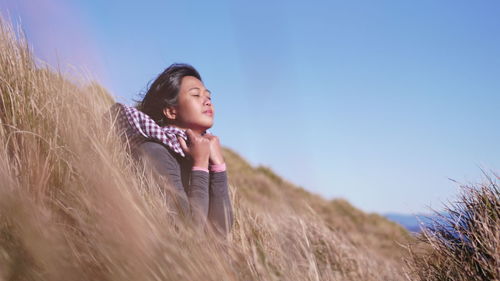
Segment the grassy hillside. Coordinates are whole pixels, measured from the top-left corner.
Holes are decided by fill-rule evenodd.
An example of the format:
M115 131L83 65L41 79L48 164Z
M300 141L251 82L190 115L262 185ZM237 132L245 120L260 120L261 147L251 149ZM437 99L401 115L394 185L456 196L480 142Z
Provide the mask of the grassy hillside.
M367 214L352 206L348 201L341 199L328 200L307 191L283 179L265 166L252 167L235 152L227 148L224 151L224 156L228 164L229 181L241 195L243 200L253 208L255 212L286 213L294 212L298 215L308 213L318 216L331 231L345 233L349 240L356 245L369 247L387 258L399 258L407 252L397 243L403 244L412 241L409 233L398 224L392 222L377 214Z
M172 220L172 207L167 202L168 196L148 173L136 168L121 143L102 120L102 116L113 102L113 98L99 85L81 80L77 85L69 81L61 74L35 61L25 41L17 37L8 24L0 21L0 280L304 280L405 280L404 247L398 246L412 240L403 228L377 215L363 213L344 200L326 200L284 180L266 167L252 167L236 153L226 148L224 152L227 164L235 221L233 231L226 242L208 233L202 236L187 225Z

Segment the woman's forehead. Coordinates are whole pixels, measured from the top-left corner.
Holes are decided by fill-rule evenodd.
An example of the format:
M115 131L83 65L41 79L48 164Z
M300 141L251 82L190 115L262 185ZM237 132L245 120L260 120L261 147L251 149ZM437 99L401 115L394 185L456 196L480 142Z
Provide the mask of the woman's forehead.
M191 76L185 76L184 78L183 76L181 88L182 90L187 92L192 90L205 91L212 93L207 89L205 88L204 84L200 80L195 77Z
M187 88L187 89L198 86L198 87L203 86L203 83L197 78L193 76L185 76L184 78L183 76L181 83L181 87Z

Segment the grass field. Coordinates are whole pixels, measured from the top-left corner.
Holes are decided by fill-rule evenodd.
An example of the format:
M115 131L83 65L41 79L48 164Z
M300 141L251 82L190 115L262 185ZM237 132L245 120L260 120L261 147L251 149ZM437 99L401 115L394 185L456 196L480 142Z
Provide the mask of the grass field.
M266 167L252 167L234 151L224 148L235 219L233 230L227 240L222 240L211 234L201 235L182 222L174 221L168 193L143 167L137 167L127 154L123 145L102 118L114 101L104 88L83 78L79 81L73 81L34 58L24 37L15 31L9 23L2 21L0 27L0 280L368 280L499 280L499 213L498 186L495 179L481 191L468 191L464 196L473 224L458 230L474 242L468 246L467 259L462 259L459 243L447 248L446 238L437 229L427 231L417 239L400 226L374 214L367 214L357 209L344 200L326 200L286 181ZM477 274L491 279L467 279L468 274ZM483 231L476 235L476 227Z

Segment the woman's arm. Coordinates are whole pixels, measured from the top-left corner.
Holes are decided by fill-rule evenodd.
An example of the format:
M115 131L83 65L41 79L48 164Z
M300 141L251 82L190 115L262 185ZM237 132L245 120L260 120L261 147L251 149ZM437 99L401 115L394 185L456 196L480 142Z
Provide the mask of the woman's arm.
M226 237L231 230L233 222L233 212L229 195L227 176L227 172L225 169L221 170L211 171L210 174L209 204L208 219L214 231L222 236Z
M200 230L204 229L206 225L207 217L209 209L209 173L205 171L191 170L190 183L186 191L187 195L189 199L191 212L191 216L196 227Z
M137 151L143 160L155 171L157 175L165 179L167 183L174 189L174 200L183 217L190 217L197 227L204 229L206 222L208 213L209 199L209 173L204 171L191 171L190 181L188 187L184 190L181 174L181 169L178 163L174 157L163 145L153 142L145 142L138 147Z
M210 140L210 153L209 160L210 164L209 168L210 172L210 186L209 193L210 197L209 202L210 203L208 215L208 219L213 230L217 233L225 237L231 230L233 222L233 212L230 200L228 186L226 167L219 138L216 136L208 133L204 136Z

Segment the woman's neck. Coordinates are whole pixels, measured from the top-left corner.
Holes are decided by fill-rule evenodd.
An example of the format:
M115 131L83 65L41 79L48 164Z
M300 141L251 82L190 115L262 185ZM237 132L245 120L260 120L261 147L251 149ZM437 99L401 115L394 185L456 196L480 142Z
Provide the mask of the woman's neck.
M185 128L185 127L174 124L170 124L166 126L170 126L178 128L184 130L191 129L191 130L195 135L200 136L204 134L206 130L202 129Z

